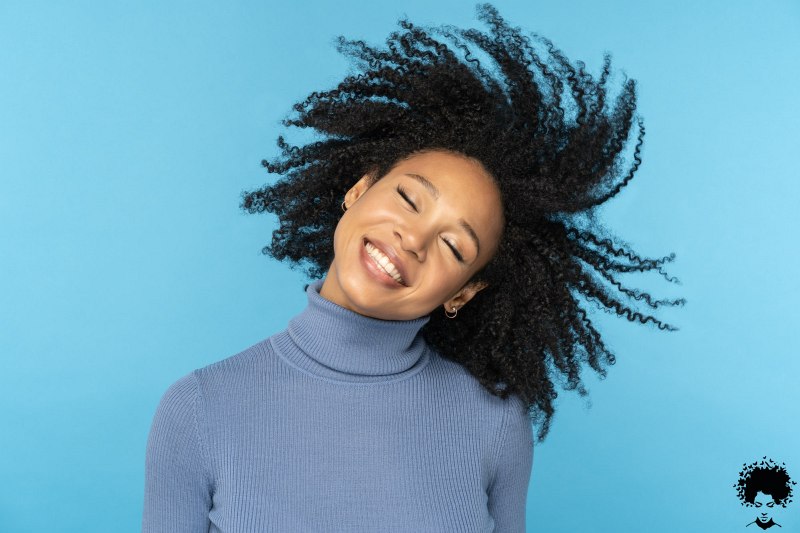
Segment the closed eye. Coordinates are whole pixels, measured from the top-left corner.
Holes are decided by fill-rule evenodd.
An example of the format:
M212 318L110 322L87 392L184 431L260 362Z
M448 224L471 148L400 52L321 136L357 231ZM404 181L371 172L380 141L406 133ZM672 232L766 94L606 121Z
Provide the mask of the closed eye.
M401 196L403 197L405 201L413 207L416 212L418 212L418 210L416 206L409 198L402 187L402 186L398 185L396 189L400 195Z
M456 257L460 262L464 262L463 256L459 253L457 249L452 245L450 241L444 240L451 249Z
M415 204L410 200L402 186L398 185L396 189L399 195L418 213L419 211ZM450 241L443 239L443 240L448 246L452 251L455 256L459 262L464 263L464 258Z

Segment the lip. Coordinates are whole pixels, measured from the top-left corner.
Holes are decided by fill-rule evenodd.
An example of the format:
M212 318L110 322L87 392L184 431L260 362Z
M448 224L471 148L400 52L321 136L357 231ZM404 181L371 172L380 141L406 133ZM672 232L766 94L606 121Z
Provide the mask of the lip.
M363 238L362 247L366 252L365 245L368 242L380 250L385 255L386 255L395 267L403 280L402 286L409 286L409 280L407 272L402 262L393 248L389 245L380 241L369 238Z

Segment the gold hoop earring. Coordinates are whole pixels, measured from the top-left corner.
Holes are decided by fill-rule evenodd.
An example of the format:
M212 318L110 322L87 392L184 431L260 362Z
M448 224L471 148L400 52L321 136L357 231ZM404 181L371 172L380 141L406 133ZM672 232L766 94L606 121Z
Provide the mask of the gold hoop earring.
M449 318L455 318L457 315L457 311L456 307L452 307L451 309L455 312L451 317L447 312L447 310L444 311L445 315Z
M343 201L341 205L343 212L347 211L346 210L345 205L345 201Z

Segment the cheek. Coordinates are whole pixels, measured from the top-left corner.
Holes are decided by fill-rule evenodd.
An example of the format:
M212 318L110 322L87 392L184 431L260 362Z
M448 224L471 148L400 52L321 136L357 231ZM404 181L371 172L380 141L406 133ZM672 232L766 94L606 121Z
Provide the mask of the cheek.
M447 269L438 268L436 274L431 276L431 300L435 303L440 303L449 298L462 287L466 280L461 280L460 272L453 268Z
M354 245L358 240L357 228L352 224L353 220L340 220L336 227L333 237L333 248L334 256L340 261L348 257L353 255Z
M340 220L335 229L333 237L333 243L334 251L338 251L342 243L342 239L346 233L346 229L347 224L343 221Z

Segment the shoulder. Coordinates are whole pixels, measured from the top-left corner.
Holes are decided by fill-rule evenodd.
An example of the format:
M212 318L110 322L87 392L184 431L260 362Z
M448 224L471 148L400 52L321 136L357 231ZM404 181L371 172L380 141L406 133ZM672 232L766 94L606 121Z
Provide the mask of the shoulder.
M229 356L204 366L196 368L185 374L170 384L162 395L161 404L167 404L186 403L190 398L193 402L198 399L202 400L209 397L224 396L226 392L248 388L248 384L255 379L260 379L266 374L264 367L271 359L272 350L269 341L265 339Z
M162 394L157 408L156 417L168 418L175 418L182 414L193 413L197 394L197 378L194 370L193 370L171 383Z
M492 394L461 364L442 356L433 348L429 346L431 354L430 371L434 378L446 385L447 389L458 396L462 401L471 402L471 409L478 407L482 413L486 413L498 422L503 423L510 413L518 414L522 413L527 417L525 406L519 397L513 395L504 400L498 396Z
M272 354L272 349L269 339L264 339L234 354L194 370L193 372L201 386L211 385L221 382L225 383L240 380L257 372L259 368L263 367Z

